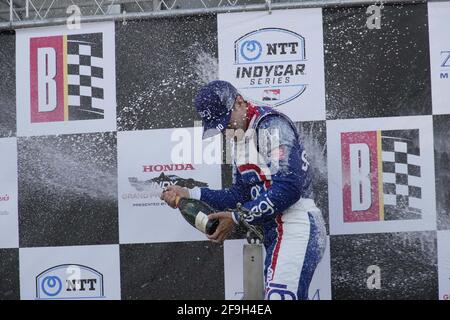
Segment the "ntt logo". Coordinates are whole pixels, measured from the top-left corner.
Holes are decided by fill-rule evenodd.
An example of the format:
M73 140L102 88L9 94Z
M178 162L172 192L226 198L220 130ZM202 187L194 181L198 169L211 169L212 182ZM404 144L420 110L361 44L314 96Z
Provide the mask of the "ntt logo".
M291 30L280 28L262 28L242 35L234 41L234 77L233 82L240 91L246 93L256 104L277 107L289 102L301 96L307 87L306 73L309 67L306 52L306 42L305 37Z
M41 273L36 278L36 300L61 299L84 299L105 298L104 293L103 275L95 269L83 265L73 264L64 264L49 268Z

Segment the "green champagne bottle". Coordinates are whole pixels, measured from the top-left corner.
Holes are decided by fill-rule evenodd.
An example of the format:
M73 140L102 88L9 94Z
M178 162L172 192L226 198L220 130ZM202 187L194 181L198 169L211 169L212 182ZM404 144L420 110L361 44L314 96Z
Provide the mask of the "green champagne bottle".
M214 233L219 223L219 219L208 219L208 215L212 213L217 212L215 210L205 203L199 200L194 199L182 198L177 196L176 201L176 205L187 222L205 234L210 235Z

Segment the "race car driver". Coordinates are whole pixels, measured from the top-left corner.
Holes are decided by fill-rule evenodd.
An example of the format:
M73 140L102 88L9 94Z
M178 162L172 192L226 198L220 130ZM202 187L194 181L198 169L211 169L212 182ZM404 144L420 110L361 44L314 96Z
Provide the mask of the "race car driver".
M210 219L219 219L220 223L215 233L207 237L212 241L220 243L224 241L239 221L240 217L237 212L223 211L229 208L235 208L238 202L251 213L245 218L249 224L262 226L264 233L264 246L266 251L265 268L265 299L308 299L308 289L315 270L323 255L326 238L324 223L320 210L315 206L312 184L311 170L296 128L292 121L285 115L269 107L256 106L244 100L235 87L226 81L213 81L202 87L196 96L195 103L197 111L202 118L204 130L203 139L226 130L224 129L241 130L245 133L236 142L249 144L245 150L256 151L260 156L257 161L246 152L235 154L233 161L233 185L229 188L221 190L214 190L204 187L190 190L175 186L169 187L160 197L174 208L176 196L200 199L221 212L210 215ZM278 143L267 148L267 135L276 134Z

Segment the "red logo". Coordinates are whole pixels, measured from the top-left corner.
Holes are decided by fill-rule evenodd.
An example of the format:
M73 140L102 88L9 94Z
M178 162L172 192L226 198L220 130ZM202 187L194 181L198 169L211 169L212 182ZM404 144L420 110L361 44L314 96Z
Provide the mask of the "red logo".
M192 164L160 164L156 165L144 165L143 168L143 172L155 172L172 171L191 170L195 170Z
M380 174L378 164L379 157L377 145L377 131L370 132L342 133L341 138L343 186L344 222L367 221L375 221L380 220L381 213L380 209L379 192L378 187Z
M65 74L64 65L64 59L65 55L64 50L65 41L63 36L55 36L53 37L32 38L30 41L30 61L31 119L31 123L42 122L64 121L65 104L64 85Z

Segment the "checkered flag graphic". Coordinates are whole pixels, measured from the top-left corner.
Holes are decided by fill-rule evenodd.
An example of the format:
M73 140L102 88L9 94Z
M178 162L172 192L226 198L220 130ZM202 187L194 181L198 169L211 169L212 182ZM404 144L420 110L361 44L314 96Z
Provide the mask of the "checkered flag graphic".
M68 75L68 106L69 120L104 119L104 107L103 62L102 33L89 34L69 35L67 39Z
M422 214L422 189L423 185L421 177L421 161L419 145L419 130L394 130L392 131L381 131L382 139L383 187L383 191L385 220L397 220L420 219Z

